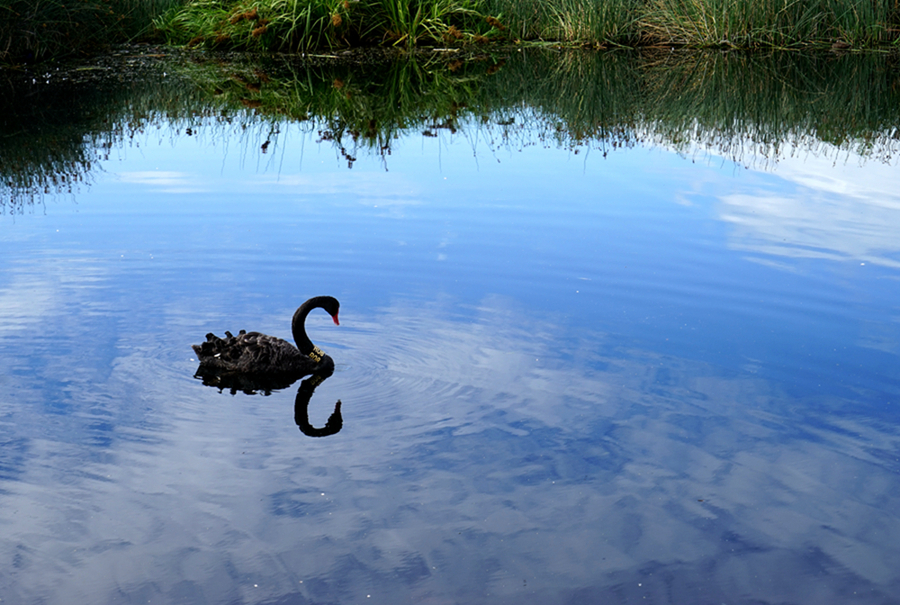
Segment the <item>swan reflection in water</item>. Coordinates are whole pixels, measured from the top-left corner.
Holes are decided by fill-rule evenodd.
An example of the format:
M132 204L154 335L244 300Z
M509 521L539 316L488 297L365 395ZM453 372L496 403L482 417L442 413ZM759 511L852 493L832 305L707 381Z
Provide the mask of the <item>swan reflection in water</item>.
M335 434L341 430L343 425L341 410L342 402L338 400L324 427L316 428L310 424L308 416L308 406L315 388L331 374L327 375L315 375L303 381L297 392L294 409L294 420L301 432L310 437L323 437Z
M292 331L297 347L281 339L256 332L240 331L237 337L226 330L224 339L207 333L206 341L192 346L200 362L194 377L202 379L204 385L216 387L221 392L227 389L234 395L239 391L248 394L261 393L268 396L274 391L288 388L302 376L313 375L301 383L295 399L295 422L303 433L312 437L321 437L335 434L342 429L341 400L337 401L334 411L323 428L317 429L310 424L308 418L308 405L316 387L333 374L334 361L310 341L305 330L305 321L310 311L316 308L325 309L338 326L339 301L330 296L319 296L307 300L295 312L292 321Z
M311 425L308 414L308 408L315 389L323 382L332 375L332 371L315 374L302 381L295 397L294 412L294 420L301 432L310 437L326 437L337 433L342 429L343 423L341 411L342 401L338 400L324 427L316 428ZM194 377L202 379L204 385L218 388L219 392L227 390L233 395L242 392L250 395L259 393L268 396L274 391L289 388L296 380L285 379L264 381L243 375L203 374L204 369L201 365Z

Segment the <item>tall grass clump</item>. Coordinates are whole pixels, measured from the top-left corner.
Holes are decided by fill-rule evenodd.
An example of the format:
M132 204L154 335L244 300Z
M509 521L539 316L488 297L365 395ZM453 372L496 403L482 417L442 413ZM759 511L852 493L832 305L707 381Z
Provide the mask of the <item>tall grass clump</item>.
M899 14L897 0L647 0L643 25L650 37L664 42L695 47L725 46L746 48L761 47L802 47L837 43L855 46L869 46L897 39Z
M438 41L460 39L474 26L481 20L478 0L381 0L376 6L382 13L383 21L389 29L384 37L388 40L398 43L414 44L420 40Z
M484 0L482 6L484 12L495 15L502 15L501 19L509 29L509 35L514 39L521 40L563 42L595 46L628 44L637 44L641 35L639 23L645 0Z
M551 25L553 37L563 41L587 43L595 45L610 44L626 44L636 42L638 38L638 10L644 2L640 0L557 0L548 5L552 17Z
M488 32L491 27L478 10L478 0L195 0L183 7L172 10L158 19L155 24L174 43L232 48L288 51L363 45L392 44L412 45L424 41L432 43L452 43Z
M182 7L174 9L157 19L156 24L170 43L268 51L308 49L333 46L348 38L355 38L356 20L350 13L352 8L348 0L265 0L248 2L224 0L195 0Z
M495 40L508 42L541 41L601 47L619 45L629 46L664 44L698 47L720 46L739 47L865 46L900 44L900 0L191 0L183 9L172 11L156 23L173 42L270 50L289 50L376 44L457 44Z
M35 60L94 51L110 44L131 40L150 34L153 19L174 6L182 4L183 0L6 0L0 3L0 63Z

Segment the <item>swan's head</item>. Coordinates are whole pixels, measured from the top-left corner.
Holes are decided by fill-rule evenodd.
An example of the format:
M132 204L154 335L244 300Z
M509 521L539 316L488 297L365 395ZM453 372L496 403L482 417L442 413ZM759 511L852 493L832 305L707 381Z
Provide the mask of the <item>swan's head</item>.
M340 305L338 300L329 296L322 296L318 302L320 307L324 309L332 318L335 324L339 326L339 320L338 316Z

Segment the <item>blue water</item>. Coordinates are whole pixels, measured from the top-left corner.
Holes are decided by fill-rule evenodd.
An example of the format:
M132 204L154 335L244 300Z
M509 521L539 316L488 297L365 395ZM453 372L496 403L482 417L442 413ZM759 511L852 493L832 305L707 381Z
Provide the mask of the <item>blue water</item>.
M900 603L900 237L900 181L896 159L885 163L827 150L737 165L710 152L688 155L644 144L603 154L534 145L510 148L467 134L402 138L386 159L361 152L351 170L328 142L287 123L265 155L254 141L215 135L202 123L191 137L160 118L159 127L116 149L89 186L1 218L0 327L0 599L12 603L730 603ZM291 314L300 302L318 293L336 296L342 302L340 328L320 311L310 316L309 335L336 360L337 372L318 387L309 406L309 422L321 428L340 398L344 427L329 437L308 438L294 422L297 385L268 395L221 392L196 380L192 345L209 333L246 328L289 338Z

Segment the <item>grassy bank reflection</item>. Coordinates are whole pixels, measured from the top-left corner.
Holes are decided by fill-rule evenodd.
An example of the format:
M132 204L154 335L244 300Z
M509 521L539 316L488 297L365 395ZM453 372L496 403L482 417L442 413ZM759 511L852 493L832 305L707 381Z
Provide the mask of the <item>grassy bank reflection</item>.
M734 53L601 53L536 51L489 55L440 54L355 56L353 61L290 56L263 59L201 55L159 58L152 66L143 61L139 77L103 77L107 73L131 69L127 55L111 59L88 78L56 83L58 76L3 83L9 94L0 95L0 194L5 212L22 212L48 195L72 192L116 146L129 144L150 125L166 127L173 137L204 131L215 140L237 140L263 154L277 147L281 123L302 123L322 144L333 145L351 168L358 154L378 154L387 160L397 139L410 136L475 135L497 147L549 146L572 150L599 149L604 155L621 146L652 143L690 154L700 149L746 164L776 163L785 152L851 153L870 160L889 161L897 156L900 116L900 83L896 58L886 55L792 54L754 55Z

